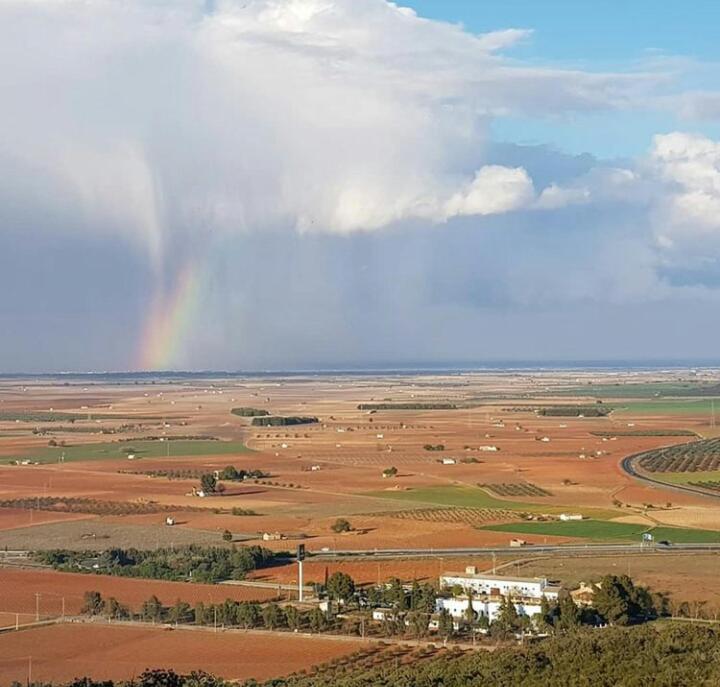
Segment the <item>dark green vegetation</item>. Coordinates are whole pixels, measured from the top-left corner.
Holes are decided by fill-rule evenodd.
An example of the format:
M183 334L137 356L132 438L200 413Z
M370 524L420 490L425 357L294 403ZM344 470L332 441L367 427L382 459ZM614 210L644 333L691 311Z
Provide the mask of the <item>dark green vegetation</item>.
M207 470L188 468L186 469L167 469L145 470L119 470L119 474L124 474L143 475L154 478L163 478L171 480L194 480L199 479ZM229 466L218 472L218 479L228 481L241 481L247 479L259 479L271 476L260 469L256 469L247 470L243 469L238 469L233 466Z
M536 413L541 416L556 417L605 417L611 413L614 408L600 404L590 406L579 406L563 405L542 407L537 409Z
M27 453L28 458L41 462L66 462L100 460L118 459L132 457L141 458L191 456L233 455L250 451L241 441L187 440L163 441L159 440L134 440L58 446L50 446L40 449L34 449Z
M286 426L306 424L313 424L319 421L317 417L287 416L266 416L262 417L254 417L252 421L252 426Z
M590 432L591 435L601 437L662 437L685 436L694 437L699 436L694 432L689 430L679 429L638 429L636 430L604 431L594 431Z
M641 525L588 519L580 521L567 521L527 522L485 526L480 529L528 535L537 537L533 543L541 543L542 536L555 536L590 539L599 541L614 540L639 542L644 532L650 532L656 541L666 541L678 543L720 543L720 532L707 530L667 527L649 527Z
M381 403L365 403L357 405L360 411L376 410L450 410L457 409L458 405L454 403L444 402L385 402Z
M178 674L171 670L159 669L148 669L130 680L96 680L86 677L78 677L67 683L37 682L21 683L15 682L11 683L11 687L228 687L236 683L230 683L220 678L202 671L196 671L186 674Z
M441 444L434 445L430 444L425 444L423 448L427 451L444 451L445 449L445 445Z
M149 550L125 549L109 549L95 556L82 551L60 550L49 550L33 554L36 560L62 571L97 573L127 577L212 583L233 579L240 580L253 570L272 565L279 554L259 546L225 548L189 545L180 547Z
M338 518L331 526L331 530L336 533L343 533L352 531L352 527L351 523L347 520L343 518Z
M265 687L551 687L671 687L710 686L720 683L720 638L717 631L707 627L664 626L663 627L609 628L602 631L574 631L538 643L493 652L449 652L437 658L422 660L419 654L407 660L378 660L378 656L359 663L346 659L339 659L310 673L264 683ZM253 680L245 685L257 685Z
M698 482L688 482L689 485L694 486L713 491L720 491L720 481L700 481Z
M652 473L675 472L689 472L712 471L720 468L720 438L715 438L682 444L674 446L656 449L643 453L639 459L640 468Z
M526 482L522 483L507 483L479 484L480 487L495 493L500 496L523 497L521 496L538 497L552 496L550 492L532 483Z
M231 409L231 413L238 416L243 417L256 417L269 416L270 414L269 410L260 409L249 407L239 407Z

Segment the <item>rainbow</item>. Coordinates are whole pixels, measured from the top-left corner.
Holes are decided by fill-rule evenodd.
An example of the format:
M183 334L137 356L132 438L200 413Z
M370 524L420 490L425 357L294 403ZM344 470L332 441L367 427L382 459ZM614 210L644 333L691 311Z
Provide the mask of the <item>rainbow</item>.
M168 292L163 288L158 289L148 312L140 341L137 358L136 369L143 370L168 370L183 362L184 345L200 301L203 279L199 263L191 260L187 262L175 277L172 287Z

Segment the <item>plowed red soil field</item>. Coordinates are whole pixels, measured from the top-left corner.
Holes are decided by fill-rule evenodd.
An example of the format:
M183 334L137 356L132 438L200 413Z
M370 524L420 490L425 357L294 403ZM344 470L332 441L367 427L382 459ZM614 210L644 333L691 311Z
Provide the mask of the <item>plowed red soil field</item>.
M231 679L268 679L281 676L352 652L364 645L359 642L281 635L269 635L234 632L230 633L137 627L77 625L67 624L10 633L0 636L0 684L8 685L13 681L26 683L30 663L33 681L66 681L78 676L90 676L96 679L130 679L149 667L163 667L186 673L200 669Z
M66 613L79 613L85 591L99 591L104 597L115 596L119 601L136 609L154 593L164 604L171 605L179 598L192 604L199 601L217 603L229 598L241 601L262 601L277 597L275 590L229 585L211 585L126 578L110 576L78 573L64 573L52 571L0 569L0 611L15 613L34 613L36 609L36 593L40 594L40 611L42 617L53 617L59 615L62 609L62 597L65 597Z

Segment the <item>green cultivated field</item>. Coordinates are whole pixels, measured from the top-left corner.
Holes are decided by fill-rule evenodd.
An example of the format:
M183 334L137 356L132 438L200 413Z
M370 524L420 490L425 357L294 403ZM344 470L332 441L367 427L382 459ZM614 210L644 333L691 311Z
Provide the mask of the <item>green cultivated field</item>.
M585 385L558 392L554 391L552 395L597 397L603 399L614 398L696 397L700 396L707 397L720 394L720 385L712 383L684 382L649 382L647 383Z
M693 482L714 481L720 480L720 471L699 471L695 472L672 473L670 472L662 473L653 473L653 478L671 484L685 484Z
M479 488L454 486L441 486L389 492L383 491L370 493L371 496L404 501L453 507L474 508L490 508L512 510L521 512L555 514L571 511L599 519L609 519L620 516L620 511L589 508L579 508L575 506L556 506L506 500L496 498Z
M60 447L47 447L27 455L30 459L45 462L58 462L63 454L65 462L117 459L124 458L130 453L135 453L136 458L146 458L192 456L232 455L251 451L242 442L234 441L192 440L162 441L156 440L143 440L139 441L108 442Z
M688 400L680 399L674 400L640 401L623 403L623 406L616 406L613 416L624 413L630 413L634 415L676 415L680 414L693 415L710 415L712 411L712 405L713 399L708 399L693 400ZM715 409L716 413L720 413L720 399L714 399Z
M670 527L657 527L651 528L641 525L593 520L564 522L557 521L547 522L532 522L485 526L478 529L538 536L554 536L580 538L601 541L615 540L622 541L640 541L643 532L652 532L656 542L665 540L676 543L720 543L720 532Z

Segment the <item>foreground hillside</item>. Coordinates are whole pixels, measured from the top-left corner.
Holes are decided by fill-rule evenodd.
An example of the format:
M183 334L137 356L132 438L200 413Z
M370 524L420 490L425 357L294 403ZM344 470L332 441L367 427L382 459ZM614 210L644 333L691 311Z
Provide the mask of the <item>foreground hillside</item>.
M388 646L369 645L355 652L286 678L276 678L262 683L250 678L241 684L245 687L573 687L589 685L596 687L706 687L720 684L720 631L704 626L658 624L651 626L589 630L547 639L524 647L500 649L494 652ZM199 671L183 675L161 669L147 671L129 682L97 681L85 678L78 678L64 687L229 687L232 683ZM34 682L31 687L51 687L60 683Z
M589 631L547 640L524 648L491 652L475 652L400 665L392 661L370 668L349 664L326 667L314 675L269 681L264 687L530 687L593 685L597 687L654 687L720 685L720 632L705 627L669 625L661 628L645 626L627 629L611 628L601 631Z

